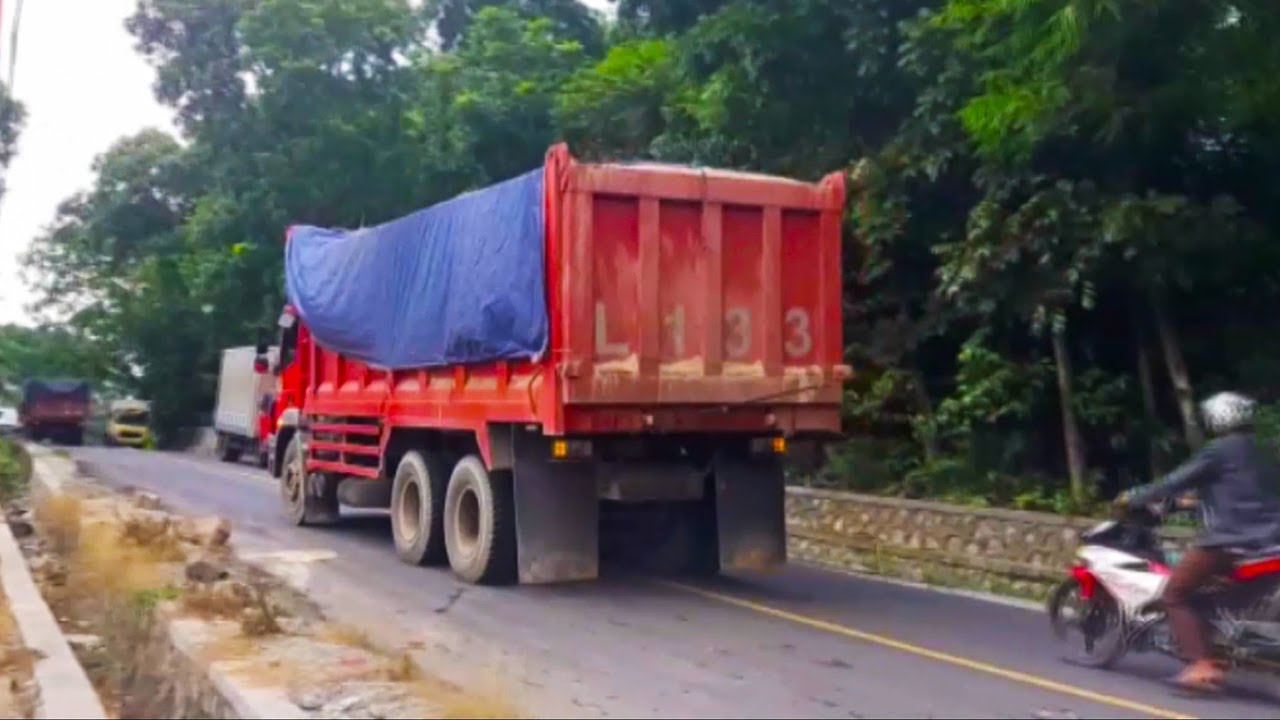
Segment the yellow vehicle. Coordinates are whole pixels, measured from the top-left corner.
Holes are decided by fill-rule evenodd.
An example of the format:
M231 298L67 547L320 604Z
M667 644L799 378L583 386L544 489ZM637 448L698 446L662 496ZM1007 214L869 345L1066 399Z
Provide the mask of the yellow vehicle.
M106 442L110 445L122 445L136 447L150 447L154 441L149 427L150 413L150 402L130 399L111 401L108 411L108 421L106 427Z

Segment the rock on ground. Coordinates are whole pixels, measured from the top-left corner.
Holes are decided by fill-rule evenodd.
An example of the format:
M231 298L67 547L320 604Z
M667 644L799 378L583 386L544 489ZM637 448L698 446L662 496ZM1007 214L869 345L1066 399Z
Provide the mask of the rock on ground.
M220 517L184 518L178 522L176 530L179 540L207 547L220 547L226 545L231 535L231 523L228 519Z

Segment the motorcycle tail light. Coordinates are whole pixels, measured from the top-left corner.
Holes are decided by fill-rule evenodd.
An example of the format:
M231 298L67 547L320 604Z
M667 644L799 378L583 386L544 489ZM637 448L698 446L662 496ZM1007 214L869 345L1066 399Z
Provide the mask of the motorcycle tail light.
M1085 565L1075 565L1072 569L1072 575L1079 584L1081 597L1086 600L1092 599L1097 581Z

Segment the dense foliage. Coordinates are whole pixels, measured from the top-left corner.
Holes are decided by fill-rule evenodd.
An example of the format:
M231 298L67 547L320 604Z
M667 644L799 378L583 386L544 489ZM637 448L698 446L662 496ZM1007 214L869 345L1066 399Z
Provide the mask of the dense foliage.
M858 374L848 393L847 440L834 454L823 479L856 488L1067 510L1159 471L1200 440L1194 398L1227 385L1275 399L1280 253L1280 4L1262 0L618 0L612 22L572 0L141 0L128 28L157 70L156 95L179 113L181 140L152 131L122 139L99 159L97 186L68 200L24 261L45 310L102 345L115 379L153 401L161 429L179 425L210 405L219 347L246 343L281 303L281 234L289 221L351 226L373 223L535 166L548 144L565 137L578 154L601 158L650 158L745 168L811 179L842 166L850 172L846 312L848 355Z

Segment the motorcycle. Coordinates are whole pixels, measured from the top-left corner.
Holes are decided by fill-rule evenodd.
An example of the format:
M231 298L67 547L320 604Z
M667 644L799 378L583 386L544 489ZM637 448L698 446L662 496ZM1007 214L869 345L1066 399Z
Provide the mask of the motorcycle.
M1061 641L1073 643L1073 661L1089 667L1110 668L1129 652L1155 652L1181 658L1159 598L1172 570L1156 531L1166 510L1162 508L1129 508L1116 520L1104 521L1082 533L1070 576L1055 588L1047 603L1053 634ZM1196 596L1201 617L1209 621L1216 657L1228 667L1280 670L1280 546L1238 555L1231 575L1220 579Z

